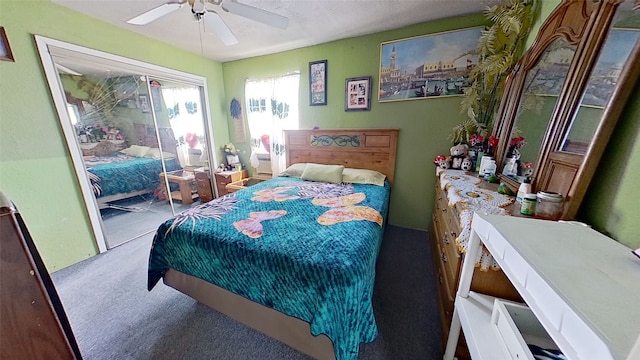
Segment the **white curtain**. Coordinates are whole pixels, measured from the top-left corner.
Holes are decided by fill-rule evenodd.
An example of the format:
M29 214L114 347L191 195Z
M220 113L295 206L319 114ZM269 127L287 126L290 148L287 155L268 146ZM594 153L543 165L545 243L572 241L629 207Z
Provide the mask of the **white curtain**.
M203 161L206 157L205 139L205 132L201 108L199 87L161 87L162 97L166 105L170 124L177 142L176 150L179 161L182 167L193 165L202 165Z
M299 118L298 109L299 73L279 77L257 80L247 80L245 87L246 110L251 140L251 153L252 166L257 167L256 162L259 154L270 154L271 168L273 174L278 174L286 168L286 160L283 129L298 129Z

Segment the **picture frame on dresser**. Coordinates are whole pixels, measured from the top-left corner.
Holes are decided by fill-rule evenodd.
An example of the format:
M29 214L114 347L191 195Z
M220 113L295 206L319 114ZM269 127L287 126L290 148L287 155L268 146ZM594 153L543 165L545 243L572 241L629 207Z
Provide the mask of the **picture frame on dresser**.
M232 167L240 164L241 163L240 160L239 156L236 154L227 154L226 156L227 164Z

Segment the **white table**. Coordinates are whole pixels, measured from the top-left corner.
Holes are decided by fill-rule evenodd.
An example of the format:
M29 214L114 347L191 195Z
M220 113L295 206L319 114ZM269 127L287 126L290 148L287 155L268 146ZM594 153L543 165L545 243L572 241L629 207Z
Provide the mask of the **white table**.
M473 359L508 359L509 355L499 340L497 331L490 321L493 298L469 291L475 258L482 244L489 250L511 282L561 351L569 359L601 360L614 359L640 360L640 260L632 254L630 249L586 226L573 223L556 222L517 217L490 215L476 213L473 219L471 241L465 259L455 302L455 307L444 359L453 359L461 328L464 332L466 341Z

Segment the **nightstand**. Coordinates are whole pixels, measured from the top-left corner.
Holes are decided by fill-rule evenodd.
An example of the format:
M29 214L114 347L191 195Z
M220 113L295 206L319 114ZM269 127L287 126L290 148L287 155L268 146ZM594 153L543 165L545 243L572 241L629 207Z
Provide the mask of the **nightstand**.
M228 191L225 186L231 183L238 181L248 177L248 174L246 170L240 171L226 171L213 173L216 181L216 187L218 195L219 196L227 195Z

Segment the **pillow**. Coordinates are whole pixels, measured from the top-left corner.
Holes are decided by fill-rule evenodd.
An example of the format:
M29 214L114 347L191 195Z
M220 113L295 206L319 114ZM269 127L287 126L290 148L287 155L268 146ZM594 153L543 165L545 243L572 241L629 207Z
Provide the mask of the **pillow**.
M132 145L128 148L119 151L127 155L138 157L144 157L147 152L150 148L151 147L146 146Z
M339 165L327 165L311 163L307 163L301 176L301 179L305 180L314 181L333 183L342 183L342 174L345 166Z
M166 160L171 160L177 158L175 154L169 152L161 152L159 148L150 148L143 157L157 159L161 159L161 155L160 154L162 153L162 157Z
M384 182L386 175L374 170L361 169L345 168L343 172L343 182L348 183L365 184L369 184L381 186L384 186Z
M305 163L295 163L297 164L293 164L286 169L277 176L295 177L300 178L302 175L307 164Z

